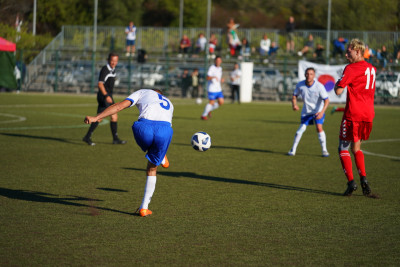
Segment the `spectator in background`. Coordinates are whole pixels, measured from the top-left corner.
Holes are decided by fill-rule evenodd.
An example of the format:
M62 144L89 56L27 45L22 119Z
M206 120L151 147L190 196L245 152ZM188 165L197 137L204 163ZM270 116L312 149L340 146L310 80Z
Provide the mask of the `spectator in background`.
M200 98L200 89L199 76L199 72L197 68L195 68L192 73L191 76L191 81L192 93L192 97L197 99Z
M268 55L271 58L275 58L277 54L277 51L279 48L276 43L277 42L272 42L269 50Z
M385 69L387 65L387 50L385 45L382 45L382 48L377 50L377 58L381 67L382 67L382 70L386 70Z
M229 48L230 50L230 54L231 56L235 56L237 51L240 51L241 49L241 42L237 34L236 30L239 25L237 24L232 24L231 22L227 24L229 28L228 29L228 33L227 35Z
M243 37L242 42L240 53L241 56L246 58L250 57L251 51L250 45L247 39L248 38L244 38Z
M191 80L191 76L189 74L188 69L184 69L183 73L181 77L181 86L182 98L189 97L188 92L187 94L189 87L190 87L192 82Z
M323 53L324 51L324 47L320 44L318 43L314 52L313 57L315 58L316 62L320 63L324 63L325 62Z
M236 102L235 101L236 98L237 100L240 105L240 90L241 76L241 72L239 68L239 64L235 62L234 66L234 70L230 73L231 87L231 93L232 103Z
M309 34L308 39L306 42L304 47L298 52L298 56L300 56L300 57L308 53L308 52L312 52L314 49L314 44L313 35L311 34Z
M349 41L341 36L333 41L333 52L332 56L334 57L338 54L342 57L344 56L345 46L345 44Z
M126 38L126 56L134 55L135 51L136 30L136 27L132 21L130 21L128 26L127 26L125 30Z
M365 45L364 55L362 56L364 56L364 60L370 63L372 62L372 58L374 57L374 52L371 48L370 49L368 45Z
M182 55L182 53L186 55L187 55L189 51L191 46L191 42L187 35L184 34L180 42L179 48L180 58Z
M215 34L213 32L210 37L209 44L209 54L213 57L215 57L215 52L217 48L218 42L218 40Z
M293 16L290 16L285 28L286 30L286 49L287 53L294 53L295 44L294 39L295 21Z
M201 53L205 51L205 47L207 42L207 40L204 35L203 33L200 33L198 38L196 42L195 49L195 53L197 54Z
M268 37L267 34L264 34L263 37L260 42L260 49L259 51L261 56L265 57L266 56L267 56L271 45L271 41Z
M384 45L382 45L382 48L377 50L376 53L376 58L378 59L379 63L379 64L382 68L382 70L384 70L386 69L387 61L387 53L386 46Z

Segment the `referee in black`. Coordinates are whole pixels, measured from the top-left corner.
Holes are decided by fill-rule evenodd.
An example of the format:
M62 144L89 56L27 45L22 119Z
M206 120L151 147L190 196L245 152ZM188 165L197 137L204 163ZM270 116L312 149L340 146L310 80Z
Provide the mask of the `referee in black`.
M97 114L103 111L114 103L113 97L112 97L115 79L116 75L115 68L118 63L119 56L115 53L110 53L108 57L108 64L102 67L99 77L98 85L99 91L98 89L97 99L98 105ZM117 125L118 115L116 114L110 115L111 119L110 125L113 138L113 144L124 144L127 142L119 139L117 132ZM91 139L92 134L97 127L100 121L91 124L89 129L86 135L84 136L83 141L92 146L96 145L94 144Z

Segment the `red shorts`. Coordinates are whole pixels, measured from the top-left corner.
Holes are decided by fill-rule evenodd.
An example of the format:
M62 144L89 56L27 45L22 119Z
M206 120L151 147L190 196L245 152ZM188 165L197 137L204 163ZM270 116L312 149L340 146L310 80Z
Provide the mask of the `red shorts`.
M356 122L351 121L344 119L343 118L340 129L339 137L341 140L350 141L356 142L360 140L368 140L372 129L373 123L371 122L356 121Z

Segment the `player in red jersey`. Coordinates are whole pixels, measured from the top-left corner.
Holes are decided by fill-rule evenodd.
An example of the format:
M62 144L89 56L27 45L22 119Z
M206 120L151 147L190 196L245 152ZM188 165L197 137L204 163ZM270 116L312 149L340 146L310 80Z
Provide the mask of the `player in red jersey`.
M376 68L365 61L363 56L365 48L365 44L358 39L353 39L349 44L346 53L346 57L349 63L345 68L341 77L337 82L335 86L335 91L336 95L342 94L347 85L347 96L345 109L340 129L339 142L339 155L344 172L348 180L348 187L344 194L346 196L351 196L353 192L358 188L353 178L352 167L352 162L349 150L350 146L353 154L360 178L361 185L364 195L367 196L371 194L371 190L367 181L365 168L364 155L361 149L361 140L368 140L372 127L374 115L374 102L375 88Z

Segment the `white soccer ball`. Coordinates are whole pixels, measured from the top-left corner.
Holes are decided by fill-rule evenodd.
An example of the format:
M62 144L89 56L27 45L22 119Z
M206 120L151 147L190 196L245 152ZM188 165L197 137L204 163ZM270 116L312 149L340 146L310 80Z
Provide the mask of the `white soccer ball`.
M197 105L202 104L202 99L201 98L197 98L196 100L196 104L199 104Z
M197 132L192 136L191 141L191 143L193 148L198 151L203 152L207 150L211 147L211 138L207 133L203 132Z

